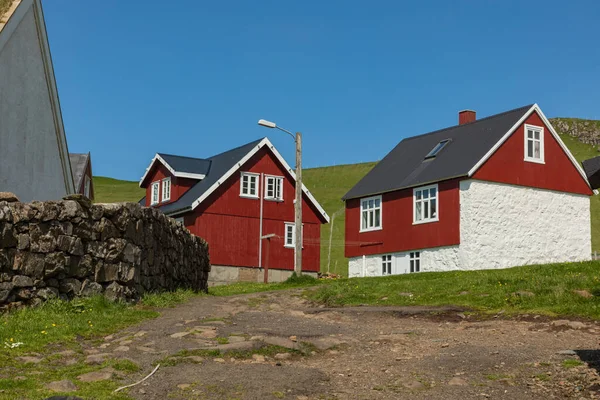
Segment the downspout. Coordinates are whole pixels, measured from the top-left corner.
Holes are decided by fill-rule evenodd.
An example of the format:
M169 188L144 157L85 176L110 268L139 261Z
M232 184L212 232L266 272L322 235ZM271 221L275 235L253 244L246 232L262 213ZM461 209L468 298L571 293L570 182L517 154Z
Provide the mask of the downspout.
M365 277L366 275L366 255L363 254L362 272L362 277Z
M263 173L260 174L259 184L257 190L259 195L260 203L259 226L259 238L258 261L258 266L260 270L262 267L262 247L263 225L263 202L264 198L261 194L263 182Z

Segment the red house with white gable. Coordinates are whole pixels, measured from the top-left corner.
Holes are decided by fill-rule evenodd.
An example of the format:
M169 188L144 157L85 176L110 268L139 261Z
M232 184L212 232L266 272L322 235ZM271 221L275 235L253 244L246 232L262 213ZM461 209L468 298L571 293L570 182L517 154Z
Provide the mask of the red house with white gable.
M474 111L466 110L459 113L459 125L403 140L344 196L346 207L345 255L349 258L349 276L374 276L429 271L491 269L531 264L589 260L591 256L590 196L593 192L584 172L562 141L539 107L535 104L477 120Z
M158 208L167 215L181 222L193 233L205 239L209 245L212 268L208 283L215 285L239 280L250 281L262 281L264 274L263 268L268 267L269 281L281 281L290 276L294 268L294 216L295 174L267 137L208 158L193 158L157 153L140 181L140 187L146 188L146 196L139 202L146 206ZM320 225L329 222L329 217L309 191L303 186L303 244L302 261L303 273L316 274L320 267Z

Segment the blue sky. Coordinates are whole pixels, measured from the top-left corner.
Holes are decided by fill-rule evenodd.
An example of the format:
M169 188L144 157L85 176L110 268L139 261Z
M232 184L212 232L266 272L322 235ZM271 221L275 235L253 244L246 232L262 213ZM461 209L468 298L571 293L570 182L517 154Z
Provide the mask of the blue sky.
M294 142L284 133L259 127L256 123L259 118L271 119L286 129L303 132L305 168L379 160L403 138L456 124L459 109L476 109L480 118L537 101L548 117L563 116L600 119L600 56L597 27L600 5L596 0L570 2L540 1L281 1L204 1L106 0L100 1L44 0L43 4L70 152L92 152L94 174L138 181L156 151L203 158L267 135L292 166Z

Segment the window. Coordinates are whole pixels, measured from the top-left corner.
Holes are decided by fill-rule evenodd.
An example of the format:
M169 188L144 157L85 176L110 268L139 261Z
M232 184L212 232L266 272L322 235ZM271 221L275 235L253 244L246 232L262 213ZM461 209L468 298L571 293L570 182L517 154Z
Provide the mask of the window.
M285 226L285 231L284 246L287 247L295 247L295 224L293 223L287 223L286 221ZM301 231L303 237L303 225Z
M283 200L283 177L266 176L265 193L265 199L274 200L279 200L279 201Z
M544 163L544 129L541 127L529 125L525 125L525 161L535 162L540 163Z
M410 271L411 273L420 272L420 252L410 252Z
M448 139L446 139L439 142L425 157L425 159L428 159L436 157L436 155L452 140Z
M367 231L381 229L382 224L381 217L382 207L381 202L382 200L380 195L375 197L367 198L361 200L361 231Z
M151 205L154 205L159 203L159 192L160 182L158 181L154 182L153 182L151 186Z
M175 222L183 226L185 226L184 221L184 217L177 217L173 219L175 220Z
M171 179L169 176L168 178L164 178L162 181L162 202L164 202L170 200L171 186Z
M84 195L88 198L90 198L91 192L91 180L89 176L85 175L84 180Z
M438 186L436 185L414 189L413 193L414 209L414 224L421 223L438 221Z
M383 255L382 258L382 274L385 275L391 275L392 273L392 256L390 255Z
M258 198L258 180L259 175L254 173L242 172L241 177L240 192L240 196L247 197Z

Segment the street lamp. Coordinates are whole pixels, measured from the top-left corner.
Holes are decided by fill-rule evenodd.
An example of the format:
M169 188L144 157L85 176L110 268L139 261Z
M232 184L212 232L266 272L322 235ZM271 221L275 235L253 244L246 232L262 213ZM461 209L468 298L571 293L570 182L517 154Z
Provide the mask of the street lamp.
M278 126L273 122L261 119L258 124L265 127L278 129L288 134L294 139L296 146L296 168L295 173L296 177L295 190L295 252L295 257L294 270L298 276L302 274L302 171L301 166L302 150L301 145L302 137L300 132L293 133Z

